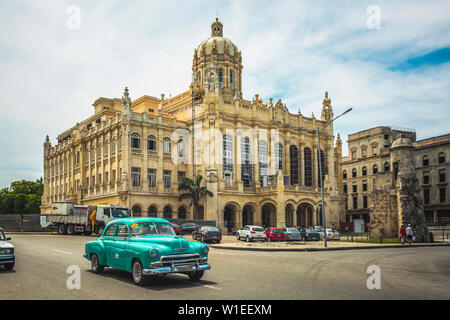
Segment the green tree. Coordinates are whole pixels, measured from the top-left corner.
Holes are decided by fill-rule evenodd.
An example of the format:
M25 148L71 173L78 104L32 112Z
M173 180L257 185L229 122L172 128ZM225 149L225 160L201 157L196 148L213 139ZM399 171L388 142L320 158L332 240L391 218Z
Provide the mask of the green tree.
M42 177L34 182L25 180L15 181L11 183L11 187L0 189L0 214L40 214L40 209L41 199L43 192L43 180Z
M184 178L179 186L178 191L185 191L179 195L179 201L182 201L184 199L190 199L190 206L194 208L194 220L198 217L199 206L199 202L202 197L206 195L213 197L213 193L208 190L206 186L201 186L201 182L203 178L201 175L197 175L194 179Z

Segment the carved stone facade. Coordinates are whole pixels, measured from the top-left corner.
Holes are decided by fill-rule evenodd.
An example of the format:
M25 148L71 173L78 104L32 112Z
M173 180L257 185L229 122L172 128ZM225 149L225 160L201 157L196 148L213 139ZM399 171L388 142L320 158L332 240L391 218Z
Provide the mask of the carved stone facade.
M170 218L215 220L225 232L235 230L246 224L273 226L315 225L321 222L321 200L318 171L318 153L316 129L320 128L323 157L326 217L327 225L338 224L344 208L343 196L340 188L342 145L340 139L334 144L333 125L324 126L333 117L331 102L327 92L323 102L321 119L304 117L301 113L292 115L280 99L274 105L271 98L265 103L257 93L251 101L242 98L242 55L235 44L223 36L223 26L217 19L212 25L211 37L204 41L194 50L193 65L193 81L189 90L169 99L144 96L132 101L126 88L122 99L99 98L94 103L94 115L58 136L58 144L53 147L47 139L44 145L44 189L42 212L47 212L55 201L70 201L82 204L120 204L130 207L134 215L148 215ZM188 202L178 202L178 183L184 177L192 177L194 173L203 175L207 188L215 195L201 200L201 211L195 217Z

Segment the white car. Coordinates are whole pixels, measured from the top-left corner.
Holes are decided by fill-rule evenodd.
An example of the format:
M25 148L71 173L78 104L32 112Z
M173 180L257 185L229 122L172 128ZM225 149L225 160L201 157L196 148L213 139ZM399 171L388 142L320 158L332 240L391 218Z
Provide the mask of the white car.
M340 235L338 231L336 229L333 233L332 229L326 229L327 231L327 240L340 240Z
M245 227L241 229L236 232L237 236L237 240L241 240L242 239L248 242L257 240L261 241L265 241L266 239L266 235L263 228L259 226L246 225Z
M6 241L11 239L6 237L2 229L0 227L0 266L3 265L6 270L12 270L14 267L15 261L14 250L14 246L10 243Z

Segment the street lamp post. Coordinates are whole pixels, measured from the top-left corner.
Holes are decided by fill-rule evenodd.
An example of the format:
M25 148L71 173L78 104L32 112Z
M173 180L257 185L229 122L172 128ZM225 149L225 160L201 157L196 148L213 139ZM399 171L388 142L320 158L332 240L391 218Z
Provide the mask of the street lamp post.
M318 149L319 174L320 178L321 191L322 213L323 224L324 240L324 247L327 247L327 239L326 220L325 212L324 199L324 189L323 180L322 169L321 158L320 137L320 132L318 127L317 127ZM345 112L331 120L327 122L323 128L324 132L325 128L335 120L340 117L344 115L352 110L352 108L348 108Z

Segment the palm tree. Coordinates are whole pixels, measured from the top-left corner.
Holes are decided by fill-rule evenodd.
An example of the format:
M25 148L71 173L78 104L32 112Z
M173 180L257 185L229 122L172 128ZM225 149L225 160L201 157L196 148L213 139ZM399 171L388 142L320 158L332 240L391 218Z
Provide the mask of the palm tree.
M203 178L201 175L196 175L194 179L184 178L178 188L179 191L187 191L179 195L179 201L182 201L184 199L190 199L190 206L194 208L194 219L197 218L199 206L199 202L202 197L206 195L213 197L213 193L208 190L206 186L201 186L201 182Z

